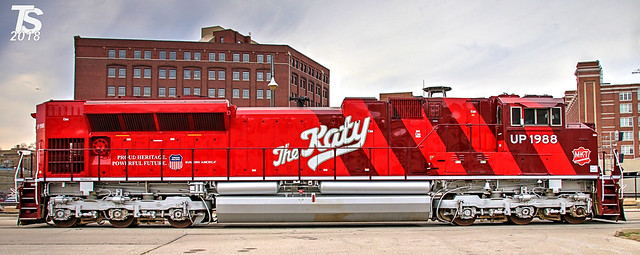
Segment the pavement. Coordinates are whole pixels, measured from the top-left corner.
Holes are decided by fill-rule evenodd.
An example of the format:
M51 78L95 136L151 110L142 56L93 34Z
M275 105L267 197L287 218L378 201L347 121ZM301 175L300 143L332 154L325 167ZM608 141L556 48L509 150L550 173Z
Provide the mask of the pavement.
M386 223L251 224L213 224L196 226L185 229L176 229L167 225L144 225L134 228L118 229L105 225L91 224L81 227L63 229L43 224L16 227L16 217L11 215L0 216L0 254L212 254L412 254L614 254L640 254L640 242L615 236L616 232L627 229L640 229L640 209L628 209L628 221L613 222L596 220L577 225L554 223L548 221L534 220L530 225L520 226L497 223L479 223L465 228L434 222Z

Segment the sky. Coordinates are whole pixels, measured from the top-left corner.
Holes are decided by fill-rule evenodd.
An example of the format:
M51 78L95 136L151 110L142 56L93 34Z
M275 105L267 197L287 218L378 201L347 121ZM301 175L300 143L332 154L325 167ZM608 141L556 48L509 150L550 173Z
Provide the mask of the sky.
M377 97L381 92L411 92L415 95L422 95L422 86L450 86L449 97L487 97L503 93L528 94L546 94L562 98L564 91L576 88L574 72L577 62L599 60L603 69L604 81L615 84L640 83L640 74L632 74L640 65L640 1L543 0L533 1L464 1L460 0L434 1L338 1L116 1L71 0L63 1L28 1L10 0L0 2L0 35L0 68L0 148L7 149L22 143L30 144L35 141L35 122L30 116L37 104L53 99L73 99L74 55L73 36L115 38L198 41L201 27L217 25L251 35L253 40L265 44L287 44L330 69L330 106L339 106L344 97ZM39 40L10 41L20 13L12 9L12 5L33 5L42 11L42 15L29 14L42 23ZM33 27L25 21L25 27Z

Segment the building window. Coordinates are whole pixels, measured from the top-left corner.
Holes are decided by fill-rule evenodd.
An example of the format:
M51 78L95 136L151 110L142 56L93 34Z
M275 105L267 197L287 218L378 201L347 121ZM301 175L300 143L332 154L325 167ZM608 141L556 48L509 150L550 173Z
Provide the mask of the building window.
M240 60L240 55L236 53L234 53L233 56L233 62L239 62Z
M159 69L159 79L166 79L166 69Z
M213 88L209 88L208 91L208 97L212 97L211 98L215 97L215 89Z
M628 155L634 155L634 150L633 145L621 145L621 154Z
M145 52L144 50L144 59L151 59L151 51L146 50Z
M148 97L152 96L151 95L151 87L144 87L143 90L143 96Z
M196 61L200 61L201 59L201 53L199 52L194 52L194 60Z
M184 72L184 79L191 79L191 70L187 69L185 69Z
M191 91L190 88L185 88L187 87L183 88L183 95L188 96L186 95L191 95Z
M219 53L218 56L218 61L223 62L227 61L226 60L226 58L225 53Z
M113 86L108 86L107 89L107 96L115 96L115 87Z
M619 113L632 113L632 104L630 103L621 103L619 106Z
M220 43L224 43L224 39L222 36L220 39Z
M271 72L267 72L266 75L266 80L269 81L271 80Z
M272 55L267 55L267 63L271 63L272 61Z
M120 86L119 88L118 86L118 96L125 96L126 94L126 88L124 86Z
M628 101L632 100L632 93L630 92L620 92L619 95L619 101Z
M250 76L248 71L244 71L242 74L243 77L243 81L249 81Z
M115 78L116 76L116 68L108 68L108 77L110 77Z
M108 50L108 57L111 58L115 58L116 56L116 50L112 49Z
M126 50L119 50L119 58L126 58Z
M137 68L134 68L134 78L141 78L141 69Z
M174 69L169 69L169 79L176 79L176 70Z
M166 95L166 88L162 87L159 87L158 93L158 97L165 97Z
M196 80L200 80L201 78L201 71L199 70L194 70L193 73L193 78Z
M215 56L216 54L212 52L211 52L207 55L209 56L208 60L211 61L215 61Z
M633 131L623 131L619 134L622 135L622 141L633 141L634 139L634 135Z
M225 89L221 88L219 89L218 90L218 97L220 98L224 98L225 96Z
M175 97L176 95L176 88L174 87L170 87L169 90L169 97Z
M225 80L226 72L224 71L219 71L218 74L218 80Z
M264 55L257 55L257 63L264 63Z
M159 59L164 60L166 60L166 51L160 51L159 54Z
M250 94L250 90L248 89L243 89L243 94L242 96L244 99L248 99Z
M257 77L257 81L264 81L264 76L263 78L264 73L262 72L257 72L257 76L255 77Z
M271 99L271 95L272 91L270 90L266 90L266 99Z
M263 99L264 97L263 90L256 90L257 93L256 96L257 99Z
M215 80L215 70L209 70L208 73L208 80Z
M195 94L193 95L200 96L200 92L201 92L200 88L194 88L193 93Z
M243 62L248 63L249 61L249 54L245 54L247 53L243 54Z
M134 59L140 59L141 57L141 51L139 50L134 50Z
M236 81L240 80L240 76L239 78L240 74L239 71L233 71L233 80Z
M239 89L233 89L233 98L239 98L239 93L240 93Z
M174 51L170 52L169 53L169 59L172 60L176 60L176 52Z
M142 94L140 94L141 92L140 87L136 86L134 87L133 88L133 96L139 96Z
M126 76L126 69L122 68L120 68L119 71L119 78L125 78Z
M620 120L620 127L632 127L633 123L633 117L621 117Z
M144 78L151 78L151 69L149 68L145 68L144 71Z
M185 51L184 54L184 60L191 60L191 52Z

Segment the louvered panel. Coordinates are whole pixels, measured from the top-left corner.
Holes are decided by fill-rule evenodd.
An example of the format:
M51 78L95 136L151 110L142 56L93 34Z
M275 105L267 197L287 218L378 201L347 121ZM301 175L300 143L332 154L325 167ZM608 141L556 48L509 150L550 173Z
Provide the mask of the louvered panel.
M117 132L124 131L120 125L119 119L117 114L87 114L88 121L92 132Z
M194 127L195 131L224 131L225 129L223 114L221 113L192 113L192 118L194 123Z
M152 113L121 113L125 128L124 126L125 131L155 131L155 124L154 119Z
M157 113L158 122L160 131L189 131L190 129L189 119L189 115L184 113Z
M393 108L393 113L392 117L397 119L400 118L422 118L422 99L404 98L399 99L390 99L390 102Z

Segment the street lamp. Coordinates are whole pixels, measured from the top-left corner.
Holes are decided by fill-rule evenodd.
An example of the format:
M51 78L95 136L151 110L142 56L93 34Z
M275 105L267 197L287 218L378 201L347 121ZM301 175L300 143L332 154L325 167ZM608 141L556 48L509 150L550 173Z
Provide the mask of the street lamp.
M278 86L278 85L275 80L274 64L274 60L272 56L271 58L271 79L268 85L266 85L270 88L271 92L271 95L270 106L273 107L275 106L275 99L274 101L275 95L275 90Z
M275 101L274 102L275 94L275 90L278 86L278 85L275 80L274 76L272 76L270 81L268 85L266 85L270 88L271 92L271 96L270 105L272 107L274 107Z

